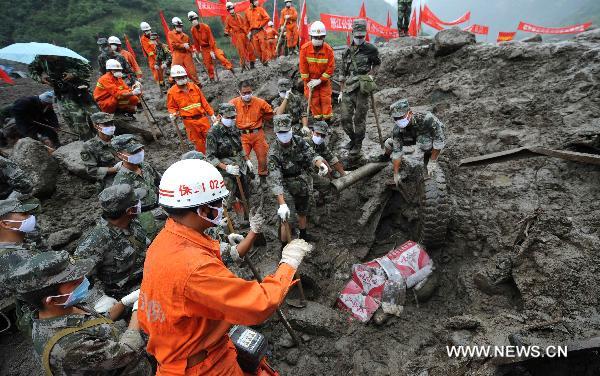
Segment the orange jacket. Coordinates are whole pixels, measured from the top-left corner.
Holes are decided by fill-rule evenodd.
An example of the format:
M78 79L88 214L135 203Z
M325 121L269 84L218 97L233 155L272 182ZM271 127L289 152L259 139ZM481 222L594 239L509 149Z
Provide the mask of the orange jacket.
M130 65L138 78L141 78L143 74L133 54L131 54L128 50L122 49L119 52L126 60Z
M245 37L249 32L249 26L246 18L238 14L233 15L229 14L226 18L225 23L225 32L231 36L235 34L242 33Z
M97 102L105 100L111 97L117 98L117 101L123 99L123 95L131 92L130 88L127 85L122 78L117 78L113 76L111 72L107 72L98 79L96 86L94 90L94 100Z
M152 43L152 42L148 36L144 35L140 38L142 48L147 57L149 61L154 61L156 57L156 45Z
M188 91L184 91L177 85L172 86L168 91L167 96L167 108L169 113L178 113L183 118L187 117L213 115L214 111L206 99L200 88L192 82L188 82L187 87Z
M270 18L265 9L259 6L254 8L251 7L245 12L245 16L248 23L250 29L261 29L269 23Z
M271 119L274 115L273 109L267 102L260 98L253 96L251 100L248 102L243 101L241 97L237 97L229 101L229 103L233 104L236 108L237 115L236 122L238 128L242 130L248 130L260 128L263 126L263 122Z
M192 44L189 37L183 32L177 33L174 29L169 32L168 37L169 45L170 49L175 52L186 53L191 53L192 49ZM189 48L187 50L184 46L185 43L189 44Z
M149 335L147 351L158 360L160 375L184 375L187 359L203 350L213 351L227 345L227 334L232 324L253 325L261 323L271 316L284 298L291 284L295 271L288 264L282 264L273 275L265 277L262 283L240 279L227 269L220 258L219 242L169 218L164 227L148 249L144 265L144 276L141 287L138 317L141 329Z
M191 33L193 40L193 44L197 51L201 51L203 49L208 49L213 52L216 48L216 43L212 32L210 28L207 24L202 23L197 26L193 26L191 29Z
M278 37L278 31L274 28L269 26L265 28L266 35L266 39L268 40L275 39L275 41Z
M298 17L298 13L294 7L289 7L291 8L284 7L281 11L281 18L280 18L282 22L285 22L286 28L291 29L296 26L297 21ZM284 20L286 15L290 16L288 20Z
M335 68L335 59L333 50L325 41L322 46L317 52L310 41L301 46L299 61L299 65L301 77L306 83L312 79L320 79L323 81L329 80L333 75Z

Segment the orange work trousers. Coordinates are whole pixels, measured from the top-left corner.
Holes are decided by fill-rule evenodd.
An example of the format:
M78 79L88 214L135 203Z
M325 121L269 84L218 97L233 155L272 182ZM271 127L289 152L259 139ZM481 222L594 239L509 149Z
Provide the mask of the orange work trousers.
M298 35L299 37L298 28L294 23L292 27L288 26L286 26L286 41L287 47L291 49L296 47L298 43Z
M173 51L172 56L172 65L180 65L184 67L187 73L189 78L191 78L197 85L199 82L196 69L193 58L191 52L185 52Z
M213 60L210 54L210 50L207 48L202 48L201 54L202 54L204 64L207 70L210 79L214 79L215 75L215 68ZM225 56L221 49L214 49L216 60L220 61L223 67L227 70L232 70L233 66L229 60Z
M271 55L269 52L269 47L266 38L266 34L264 30L261 30L255 34L254 34L251 41L255 56L257 57L264 63L268 61Z
M241 33L231 34L231 42L235 47L237 51L239 58L240 63L240 67L244 67L247 62L254 61L255 57L249 42L245 34Z
M198 119L183 119L183 123L186 130L187 136L190 141L194 144L196 150L206 154L206 137L208 132L210 128L210 123L208 117L203 117Z
M243 133L243 130L241 136L242 146L247 156L250 156L250 152L254 149L258 163L258 174L261 176L268 176L267 162L269 147L266 141L264 130L261 129L256 132L250 133Z
M98 106L102 112L113 114L118 110L123 112L136 113L136 107L139 102L139 98L136 96L130 96L130 97L119 100L115 97L110 97L106 99L97 102Z
M331 82L332 81L328 80L323 82L319 85L313 89L312 98L310 104L311 113L316 120L324 120L326 121L332 118L333 114L332 107L332 87ZM304 94L307 99L309 98L309 90L307 85L305 84Z
M270 59L274 59L277 58L277 54L276 50L277 44L277 39L269 39L267 42L269 47Z

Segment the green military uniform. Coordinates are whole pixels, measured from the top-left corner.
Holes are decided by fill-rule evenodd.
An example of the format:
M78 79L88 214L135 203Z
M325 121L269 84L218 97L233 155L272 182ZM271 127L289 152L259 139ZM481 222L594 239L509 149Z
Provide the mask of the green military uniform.
M87 173L90 178L99 182L99 186L100 190L107 186L111 185L112 176L107 176L108 169L115 166L119 161L115 156L116 152L110 142L106 142L97 136L85 142L80 155ZM103 112L99 112L92 115L92 122L95 124L102 124L108 126L113 124L114 116Z
M299 135L302 127L302 118L306 117L307 102L304 96L290 91L288 98L287 105L284 114L289 114L292 118L293 132ZM284 100L282 96L292 89L292 83L289 79L283 78L278 81L278 91L280 95L271 102L273 109L281 106Z
M162 87L169 88L168 80L170 76L170 70L172 63L172 56L169 47L165 44L157 41L156 50L156 57L155 64L162 70L163 76L163 82ZM166 68L162 69L162 64L166 65Z
M22 170L14 162L7 158L0 156L0 199L7 199L14 191L21 195L27 195L31 193L33 189L33 183L29 176Z
M131 66L123 56L119 53L113 50L109 47L108 42L106 38L99 38L97 43L100 47L100 53L97 59L99 68L100 74L103 75L107 72L106 67L106 62L111 59L117 60L121 65L123 69L123 76L126 81L128 80L130 81L135 80L136 77Z
M369 73L381 64L377 47L365 41L361 44L357 45L353 42L344 52L342 56L342 80L345 84L343 90L341 108L341 121L343 129L350 139L350 147L356 152L360 152L361 147L366 131L366 118L369 107L371 93L376 89L375 83ZM353 36L366 35L366 21L361 19L353 21Z
M306 142L310 145L317 155L321 156L327 163L331 172L333 172L333 166L341 161L337 157L329 148L324 139L320 144L316 144L312 136L305 138ZM320 177L314 169L311 173L311 177L314 187L318 192L325 193L329 191L331 186L329 177ZM318 121L311 126L312 130L324 135L328 134L329 127L327 123L323 121Z
M398 26L398 30L407 34L409 28L411 12L412 4L412 0L398 0L398 20L397 24Z
M241 132L233 123L230 127L225 126L221 121L211 127L207 135L206 142L206 160L216 167L221 163L238 166L240 171L240 179L245 193L249 194L248 185L249 181L248 176L249 170L246 161L246 155L242 147ZM241 194L238 188L236 177L224 171L220 171L224 179L226 186L230 193L227 199L226 207L230 209L237 196L241 201ZM225 117L231 118L236 116L236 110L234 105L227 103L222 103L219 107L219 114Z
M444 148L445 144L445 139L444 124L434 115L430 112L414 112L409 124L405 128L401 128L397 123L393 128L392 137L386 140L385 145L386 149L392 151L391 158L394 160L400 160L403 154L403 146L409 146L416 145L415 151L417 155L431 152L432 149L440 150ZM404 99L391 104L390 108L391 114L394 119L404 118L410 109L408 100Z
M153 239L158 232L159 228L152 211L158 207L158 187L160 183L161 175L156 171L152 165L146 162L142 162L139 166L141 173L139 174L123 166L120 167L113 181L113 185L122 184L127 184L136 189L144 189L146 194L142 201L142 213L139 215L138 219L149 237ZM134 136L129 134L125 134L114 137L111 142L116 151L132 154L143 148L142 144L138 143Z
M277 140L271 145L268 160L268 165L269 173L267 180L269 186L272 192L275 196L282 194L286 191L293 197L296 211L298 215L306 215L309 209L311 189L309 175L311 169L317 160L322 160L322 157L318 156L305 140L298 136L294 135L289 144L283 145ZM285 132L291 130L291 117L288 115L278 115L273 119L275 132Z
M120 298L139 286L141 280L146 251L150 241L141 225L136 219L132 219L127 228L121 228L114 225L104 218L100 218L97 224L82 240L75 251L74 257L90 259L95 262L95 267L92 275L102 284L102 288L107 295L114 298ZM103 213L110 215L124 215L128 208L134 207L143 196L142 190L134 191L129 185L121 184L106 188L100 193L99 197Z
M140 375L152 375L151 367L144 353L144 342L138 330L128 329L123 331L110 320L93 313L74 313L66 315L43 319L35 317L33 321L32 337L34 350L47 375ZM25 298L29 294L54 286L79 279L90 271L94 263L90 260L72 260L66 251L53 252L37 255L22 263L12 270L8 277L12 284L17 286L17 293Z
M51 60L44 56L37 56L29 67L30 77L40 83L43 76L47 76L52 85L56 97L60 106L60 111L68 126L72 131L80 135L81 139L86 140L93 137L93 132L88 123L87 119L90 114L99 111L90 92L90 83L92 71L91 66L87 63L77 59L62 57L55 58ZM64 74L70 74L74 75L74 79L66 81L63 77Z

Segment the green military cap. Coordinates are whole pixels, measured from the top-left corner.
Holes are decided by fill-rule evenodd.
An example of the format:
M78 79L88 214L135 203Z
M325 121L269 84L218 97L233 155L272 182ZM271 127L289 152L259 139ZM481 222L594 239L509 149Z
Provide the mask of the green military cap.
M195 150L184 153L181 157L181 160L191 159L195 159L204 160L206 159L204 154L201 152Z
M234 117L237 115L236 108L233 104L229 103L221 103L219 106L218 110L219 114L225 117L232 118L230 117Z
M114 115L112 114L107 113L103 112L97 112L91 115L91 119L94 124L102 124L106 123L111 122L114 120Z
M390 105L390 110L392 118L399 118L403 117L407 114L410 109L408 99L402 99Z
M289 79L285 78L280 78L282 79L279 79L277 84L279 89L285 89L286 91L292 88L292 83Z
M311 125L310 128L315 132L323 134L328 134L329 130L329 128L328 124L324 121L317 121Z
M10 198L12 199L0 200L0 216L10 213L28 213L38 208L40 204L36 203L23 203L16 199Z
M16 288L17 293L24 294L36 291L59 284L76 280L84 276L90 272L96 263L90 259L72 259L67 251L61 251L50 251L37 254L25 260L9 271L6 281Z
M353 35L358 36L366 36L367 32L367 21L364 19L354 19L353 22L352 27L352 31Z
M116 136L111 140L111 144L117 152L125 152L129 154L133 154L145 146L137 140L134 135L128 134L124 134Z
M279 132L286 132L291 130L292 126L292 119L290 115L288 114L284 114L282 115L275 115L273 119L274 128L274 132L278 133Z
M129 208L136 205L138 201L145 197L146 193L146 189L139 188L134 190L129 184L117 184L103 190L99 195L100 203L103 211L109 213L122 213Z
M97 39L97 44L99 45L103 45L108 44L108 42L107 38L101 37Z

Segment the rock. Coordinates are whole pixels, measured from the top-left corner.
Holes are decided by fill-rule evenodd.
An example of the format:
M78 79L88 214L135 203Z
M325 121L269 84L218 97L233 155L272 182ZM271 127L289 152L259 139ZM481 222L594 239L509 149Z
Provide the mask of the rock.
M384 44L383 47L387 47L400 48L404 47L423 46L429 45L433 42L431 37L401 37L399 38L395 38L388 41L387 44Z
M470 344L473 338L473 334L471 332L464 330L460 330L452 332L449 339L450 343L456 346L466 346Z
M261 86L256 91L255 95L266 100L270 103L272 100L278 96L278 86L277 84L278 78L274 78L276 79L268 80ZM257 83L257 85L261 83Z
M84 165L80 154L84 144L84 141L76 141L63 146L62 146L56 150L52 155L58 160L62 167L66 169L71 173L77 176L84 178L88 178L86 171L85 165Z
M48 236L47 243L49 247L56 250L60 249L68 244L74 240L78 239L82 233L78 229L70 228L62 230L52 233Z
M282 336L281 336L277 342L277 345L284 348L293 348L295 345L294 341L291 336L287 333L286 333Z
M469 315L459 315L461 316L456 316L448 318L443 325L448 329L467 329L469 330L476 329L482 325L479 319L473 316Z
M521 42L528 43L541 43L543 40L541 35L540 34L536 34L536 35L525 38L521 40Z
M39 198L43 198L51 196L55 189L59 171L60 171L58 162L48 153L48 149L41 142L28 138L22 138L15 145L11 158L22 169L31 176L34 186L32 194Z
M315 302L308 301L306 307L302 309L290 309L288 312L288 318L292 326L296 329L310 334L322 336L333 336L340 332L343 320L339 312L333 309Z
M300 351L296 348L289 350L287 354L285 359L286 363L293 366L297 364L300 356Z
M464 31L458 28L449 29L443 30L437 33L434 38L434 46L435 56L443 56L451 54L457 51L466 45L474 44L476 43L476 39L475 35L467 31Z

